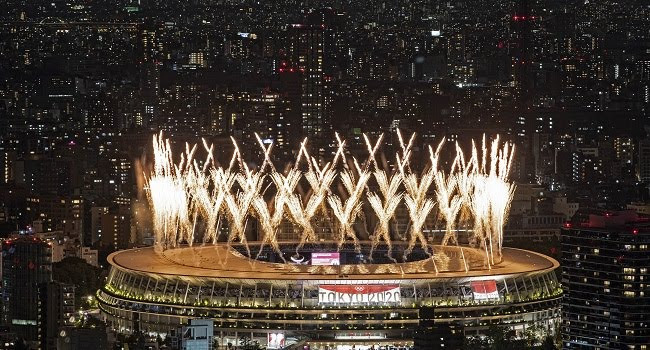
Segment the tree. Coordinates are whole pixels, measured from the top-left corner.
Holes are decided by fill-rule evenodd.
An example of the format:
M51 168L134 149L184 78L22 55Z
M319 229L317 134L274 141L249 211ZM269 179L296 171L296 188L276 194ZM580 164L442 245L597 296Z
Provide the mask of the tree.
M85 302L83 298L90 295L94 295L97 290L101 287L100 269L86 263L86 261L77 257L68 257L53 265L53 279L58 282L75 285L75 304L80 307Z
M514 331L504 326L492 325L483 337L476 336L467 338L462 349L471 350L500 350L523 349L554 350L556 349L553 336L544 336L545 332L543 328L532 326L528 326L522 337L518 337Z
M541 350L555 350L559 349L556 345L555 343L555 339L551 336L546 336L541 346L540 347Z
M474 336L470 337L466 337L464 342L463 349L468 350L481 350L488 349L488 343L486 338L477 336Z

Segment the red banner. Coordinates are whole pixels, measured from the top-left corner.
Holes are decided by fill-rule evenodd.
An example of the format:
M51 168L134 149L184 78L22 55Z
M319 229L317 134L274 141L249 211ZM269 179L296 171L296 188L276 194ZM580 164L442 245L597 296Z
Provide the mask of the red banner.
M485 281L474 281L470 283L473 293L474 299L478 300L493 299L499 299L499 294L497 289L496 280L487 280Z

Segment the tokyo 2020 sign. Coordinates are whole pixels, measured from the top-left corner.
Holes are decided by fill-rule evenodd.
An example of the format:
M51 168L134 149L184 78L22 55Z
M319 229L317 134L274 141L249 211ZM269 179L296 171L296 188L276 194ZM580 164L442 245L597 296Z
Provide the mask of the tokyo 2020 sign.
M401 295L399 285L319 285L318 304L392 304L401 302Z

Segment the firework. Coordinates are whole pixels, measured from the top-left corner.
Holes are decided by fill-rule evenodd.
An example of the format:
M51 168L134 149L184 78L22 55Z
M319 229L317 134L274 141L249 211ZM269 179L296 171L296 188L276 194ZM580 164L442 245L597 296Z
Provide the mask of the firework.
M339 227L338 244L339 248L343 245L348 238L352 239L355 246L355 250L359 251L359 245L357 236L353 228L354 223L361 210L361 205L360 200L370 176L369 172L360 168L355 159L355 163L359 176L355 176L351 170L346 170L341 173L341 181L344 187L347 192L348 198L343 200L338 196L334 194L330 194L327 199L333 213L338 220Z
M368 201L378 218L378 222L372 237L372 243L370 253L370 258L377 245L383 241L388 247L387 257L391 258L392 248L389 226L390 221L401 202L403 195L399 190L402 180L401 173L395 174L389 178L385 171L375 170L374 177L379 187L381 197L377 194L373 192L368 194Z
M392 259L392 243L390 225L399 209L408 213L409 223L407 231L408 243L404 256L404 260L418 244L430 255L436 269L436 262L444 264L448 257L436 255L432 248L437 244L458 246L467 272L468 266L456 227L460 226L472 228L462 241L483 250L488 268L499 262L503 241L503 228L506 223L515 187L508 179L514 155L514 147L507 143L502 145L498 137L488 143L484 136L479 146L473 141L468 161L459 145L455 145L456 156L447 172L439 166L444 140L434 150L429 146L430 165L421 173L414 172L410 164L415 135L406 141L398 131L399 151L396 155L396 172L381 168L375 158L384 136L379 137L374 143L364 134L368 157L362 166L352 157L349 167L345 157L345 141L336 135L338 148L331 162L320 163L308 153L306 138L301 144L293 167L283 172L278 171L272 161L272 143L267 145L255 134L263 158L259 166L251 167L244 162L237 143L232 139L234 151L227 167L220 166L214 158L214 145L208 145L203 139L203 148L207 155L201 166L194 158L198 146L186 145L178 162L174 162L170 143L160 134L153 137L154 166L150 174L145 174L145 187L151 205L156 243L164 249L197 242L214 243L220 240L219 233L223 224L227 226L226 242L243 244L250 256L246 234L249 218L254 217L259 225L261 247L268 245L279 254L278 231L286 219L299 231L297 250L307 243L319 240L314 221L318 215L328 218L339 248L349 241L359 250L359 239L355 230L365 199L377 220L371 236L371 259L374 249L382 242L388 246L388 256ZM444 224L443 237L426 237L424 233L428 221L434 210ZM371 178L377 183L377 192L367 191ZM332 189L338 176L341 191L335 193ZM308 185L309 191L301 196L301 183Z

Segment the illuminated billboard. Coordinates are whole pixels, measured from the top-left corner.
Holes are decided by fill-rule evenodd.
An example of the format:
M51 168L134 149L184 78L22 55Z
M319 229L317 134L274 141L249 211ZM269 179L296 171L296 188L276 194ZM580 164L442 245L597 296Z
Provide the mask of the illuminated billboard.
M401 294L399 285L319 285L318 304L392 304L401 302Z
M280 349L285 348L285 337L283 333L268 333L267 336L267 348L270 349Z
M484 281L475 281L471 282L471 287L473 294L474 300L484 300L499 299L499 294L497 289L496 280L486 280Z
M313 252L311 256L311 265L325 265L329 266L334 265L340 265L340 254L337 252L324 253L318 252Z

